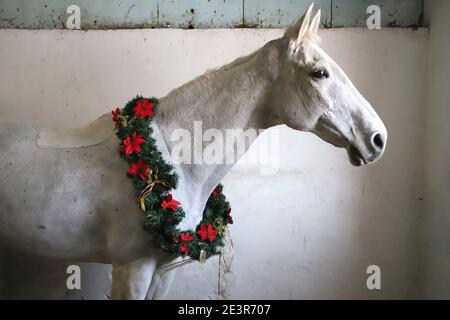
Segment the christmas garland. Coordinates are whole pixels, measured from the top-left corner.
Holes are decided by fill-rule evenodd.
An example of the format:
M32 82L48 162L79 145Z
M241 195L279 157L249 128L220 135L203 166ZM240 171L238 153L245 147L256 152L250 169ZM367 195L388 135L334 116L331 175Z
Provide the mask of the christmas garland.
M196 260L203 262L210 257L219 253L228 224L233 224L230 206L222 192L223 186L218 184L207 201L202 220L194 232L187 230L178 230L177 226L185 216L180 202L174 199L170 191L177 188L178 177L172 166L165 162L152 136L151 122L157 117L159 102L156 98L145 98L138 96L126 104L122 111L118 108L111 112L115 123L116 133L120 140L120 152L123 159L127 161L130 167L126 174L133 181L139 201L140 208L145 212L144 229L152 233L154 245L164 251L183 257L188 256Z

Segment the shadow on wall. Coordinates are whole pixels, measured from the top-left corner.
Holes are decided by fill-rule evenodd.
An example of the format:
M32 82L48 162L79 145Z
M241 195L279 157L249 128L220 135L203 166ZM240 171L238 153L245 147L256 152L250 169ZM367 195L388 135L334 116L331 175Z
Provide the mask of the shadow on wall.
M9 268L0 269L1 281L4 281L4 286L2 294L0 298L7 299L47 299L51 300L58 299L80 300L95 299L106 299L110 291L110 285L111 279L109 275L111 271L110 265L78 263L81 269L81 282L82 286L81 290L68 290L66 282L69 275L66 273L67 267L76 262L67 262L24 254L14 253L7 250L0 252L0 256Z
M0 299L5 299L6 297L6 286L5 282L7 278L5 272L6 272L5 263L5 254L0 248Z
M450 52L450 43L448 35L450 28L450 1L444 0L425 0L425 7L426 18L430 21L430 46L428 76L428 94L426 106L427 112L426 140L424 152L426 156L426 195L427 205L423 220L423 236L421 246L423 253L421 260L423 274L422 283L426 298L437 299L450 299L450 172L449 166L450 162L450 127L448 122L450 118L450 108L449 104L450 98L450 62L448 58L448 52Z

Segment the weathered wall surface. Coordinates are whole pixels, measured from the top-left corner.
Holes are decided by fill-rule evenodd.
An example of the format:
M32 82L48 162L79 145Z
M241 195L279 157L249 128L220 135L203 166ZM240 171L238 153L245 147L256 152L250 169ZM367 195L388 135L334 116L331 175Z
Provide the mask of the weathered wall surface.
M0 28L41 29L65 29L67 19L72 13L66 13L67 8L73 4L78 5L81 10L81 29L153 28L226 28L247 27L280 28L289 25L303 13L312 1L307 0L154 0L34 0L0 0ZM369 5L377 4L381 9L382 15L381 27L405 27L421 25L422 19L422 0L315 0L315 6L322 9L322 26L327 27L365 27L367 16L366 10Z
M381 162L362 168L351 167L344 151L337 149L310 135L280 127L279 172L271 176L259 176L257 166L238 165L225 179L225 190L232 204L235 222L231 230L236 250L232 281L227 292L229 298L409 298L418 296L418 244L423 212L424 124L428 36L427 30L384 29L380 31L349 29L321 30L324 48L347 72L384 120L389 133L387 151ZM4 120L73 126L85 123L123 103L136 94L163 96L173 88L211 68L219 66L253 50L283 33L280 29L190 30L146 30L112 31L54 31L0 30L0 118ZM92 298L104 299L108 291L110 267L82 265L83 276L82 290L68 293L65 287L65 264L38 260L19 255L8 258L9 297ZM213 259L205 265L191 265L180 270L169 298L216 298L218 259ZM372 264L380 265L382 272L382 291L369 291L366 287L366 267Z
M426 195L427 205L422 219L424 228L423 242L424 254L422 258L424 269L422 278L424 287L423 288L426 298L450 299L450 166L450 127L448 123L450 116L450 62L448 58L450 50L449 34L450 30L450 1L433 0L426 2L426 15L430 23L430 42L427 89L426 146L424 150L426 174Z

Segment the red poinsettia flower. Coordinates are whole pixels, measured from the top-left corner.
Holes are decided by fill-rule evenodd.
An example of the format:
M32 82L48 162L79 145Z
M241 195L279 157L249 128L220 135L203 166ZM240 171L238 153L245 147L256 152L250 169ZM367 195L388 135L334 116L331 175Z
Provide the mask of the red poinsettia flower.
M207 227L203 224L201 224L200 229L197 233L201 238L202 242L203 241L207 239L210 241L212 241L217 237L218 231L213 229L213 227L210 223Z
M182 243L187 242L194 240L194 237L188 232L184 232L186 233L180 233L180 240Z
M231 215L231 208L228 208L226 211L226 215L227 221L229 224L233 224L233 219Z
M168 194L166 198L162 201L161 206L166 209L169 209L175 212L177 208L181 203L173 198L172 194Z
M213 190L212 195L213 196L215 197L216 196L220 194L221 192L221 188L219 186L215 186L217 187Z
M186 254L188 254L190 250L191 249L183 244L180 244L180 249L181 253Z
M190 248L186 246L185 247L185 243L194 240L194 237L188 232L184 232L186 233L180 233L179 237L180 239L180 249L181 253L186 254L188 254L190 250Z
M127 172L127 173L135 176L138 177L143 180L146 180L148 177L149 166L145 163L143 159L139 159L138 161L130 164L130 168Z
M136 106L133 109L133 113L134 111L135 115L141 118L149 117L153 117L155 113L154 112L154 104L150 103L148 99L142 98L144 99L141 99L136 102Z
M115 128L117 128L119 124L119 120L120 110L121 109L117 108L116 109L112 111L112 117L115 124Z
M127 137L127 138L123 140L124 147L124 151L126 155L129 155L133 153L139 154L141 151L141 146L145 141L142 135L138 135L135 131L132 136L133 137Z

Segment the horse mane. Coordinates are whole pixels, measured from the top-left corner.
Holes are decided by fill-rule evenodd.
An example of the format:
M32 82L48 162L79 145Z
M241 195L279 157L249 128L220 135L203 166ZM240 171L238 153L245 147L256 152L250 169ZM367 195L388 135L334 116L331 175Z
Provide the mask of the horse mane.
M265 48L275 40L271 40L262 47L247 55L237 58L231 62L222 66L215 68L206 70L204 73L187 82L180 86L170 91L168 94L169 95L176 92L182 93L187 91L191 92L193 88L203 87L205 83L217 80L218 79L225 74L226 71L233 70L238 67L246 63L257 55L261 53Z

